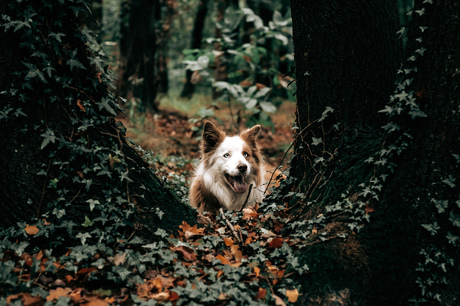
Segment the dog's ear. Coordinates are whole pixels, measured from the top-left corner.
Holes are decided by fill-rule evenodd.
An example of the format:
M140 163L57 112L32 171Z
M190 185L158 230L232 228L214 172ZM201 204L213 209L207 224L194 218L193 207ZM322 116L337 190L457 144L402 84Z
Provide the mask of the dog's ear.
M257 148L257 137L261 129L261 126L259 125L255 125L255 126L241 133L240 137L247 142L254 148Z
M202 149L204 154L211 152L218 147L225 137L225 134L218 129L212 122L208 121L205 122L203 133L202 136Z

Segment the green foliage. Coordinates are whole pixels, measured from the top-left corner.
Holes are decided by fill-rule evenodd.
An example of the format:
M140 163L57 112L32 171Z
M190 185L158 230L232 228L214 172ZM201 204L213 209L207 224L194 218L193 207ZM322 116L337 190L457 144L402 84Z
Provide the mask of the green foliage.
M248 8L243 8L239 10L229 7L225 12L225 18L216 24L222 33L222 37L208 38L204 40L210 45L207 49L184 50L186 70L192 70L194 74L193 78L197 81L202 78L214 83L213 87L222 94L221 99L229 102L233 99L241 105L248 111L249 124L260 123L271 124L269 113L276 111L276 104L267 100L273 88L288 90L288 82L279 70L279 63L283 61L289 65L293 63L293 55L286 52L290 49L290 40L292 29L290 16L283 17L278 11L274 11L273 20L265 27L261 18ZM225 68L225 81L215 81L209 70L214 69L221 71ZM252 29L244 33L244 27ZM280 57L279 53L286 53ZM218 45L218 50L213 49ZM293 89L289 88L291 94Z

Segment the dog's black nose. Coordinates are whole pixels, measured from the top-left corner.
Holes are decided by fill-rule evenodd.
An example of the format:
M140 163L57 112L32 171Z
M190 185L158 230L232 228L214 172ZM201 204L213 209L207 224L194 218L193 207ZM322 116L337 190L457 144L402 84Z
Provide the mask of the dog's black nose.
M248 167L247 166L246 164L239 164L237 167L238 170L242 173L246 172Z

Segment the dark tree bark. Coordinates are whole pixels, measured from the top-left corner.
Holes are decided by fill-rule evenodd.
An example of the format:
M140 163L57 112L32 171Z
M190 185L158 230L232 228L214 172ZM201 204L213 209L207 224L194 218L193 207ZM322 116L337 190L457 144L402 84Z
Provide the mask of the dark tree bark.
M201 49L202 36L206 18L208 7L208 0L200 0L198 7L191 39L191 49ZM180 97L189 98L193 95L195 89L195 85L191 81L193 71L187 69L186 74L186 78L184 86Z
M136 222L144 226L133 230L149 239L156 228L174 229L184 220L193 223L195 215L189 207L179 202L176 196L172 194L152 172L136 150L124 139L122 127L114 118L117 108L117 103L108 90L108 77L100 61L86 44L86 20L78 20L72 10L77 8L86 13L84 2L78 7L65 3L24 4L16 1L3 1L0 6L0 14L14 17L0 28L0 38L5 47L0 50L0 146L0 167L2 174L0 180L1 230L20 222L45 221L56 224L56 230L50 232L61 240L72 232L81 230L85 217L90 217L103 235L103 230L125 231ZM28 11L37 12L28 19L29 27L18 27L15 18L21 19ZM74 224L61 232L57 229L65 222ZM57 242L50 238L48 242L52 244ZM77 18L83 18L83 12Z
M371 222L363 237L367 242L373 273L380 282L374 283L371 289L375 304L404 304L413 297L420 297L433 304L450 305L460 298L458 264L441 267L441 260L453 259L456 264L460 259L458 244L450 240L460 236L460 226L454 222L460 212L458 205L460 187L457 181L460 166L457 158L460 151L460 75L457 70L460 65L460 3L456 1L433 1L433 4L421 0L415 2L409 27L406 55L407 60L403 67L406 72L406 79L413 81L405 89L406 94L412 92L420 110L425 113L426 117L412 119L408 115L396 117L395 121L401 129L411 135L408 148L401 156L396 159L397 167L394 176L390 177L375 216L375 222ZM436 232L429 233L422 225L428 226L435 223L439 226ZM446 284L442 284L441 278L445 278ZM456 182L450 182L454 177ZM434 295L439 295L439 301Z
M460 235L459 185L457 181L459 170L460 134L458 105L460 101L460 38L460 4L456 1L415 1L404 62L398 79L395 74L401 52L396 37L398 16L395 4L387 1L317 2L291 0L296 62L297 102L297 132L291 173L296 181L288 186L306 195L306 201L291 201L291 208L297 219L315 222L319 215L327 220L322 233L329 238L333 232L346 232L357 206L362 205L363 214L371 223L362 223L363 231L354 231L343 240L331 239L323 243L315 238L301 255L315 273L301 279L304 291L303 304L326 305L335 299L344 304L377 305L405 305L412 299L422 303L450 305L459 299L458 242ZM356 185L378 178L380 183L373 191L376 197L367 197ZM366 166L368 157L376 158L375 166ZM338 202L347 204L335 211L333 205ZM392 115L387 118L378 112L383 109Z
M291 209L297 220L309 219L324 214L328 223L324 225L323 234L333 236L350 230L348 225L353 217L345 209L326 213L325 207L333 205L342 198L342 194L352 193L348 199L351 208L355 204L355 189L361 182L371 179L372 173L363 161L378 148L384 117L378 113L388 102L393 91L397 71L401 58L401 45L396 36L399 22L396 3L385 1L313 1L291 0L296 71L297 100L295 148L290 171L292 182L286 191L294 190L305 195L305 200L291 200ZM324 243L314 243L301 254L302 259L315 273L299 280L304 289L303 303L310 305L328 305L335 299L344 304L367 304L366 288L372 279L365 247L354 233L349 233L345 240L333 239Z
M158 40L156 26L160 21L158 18L161 14L161 9L159 0L150 1L148 0L126 0L122 5L121 15L122 13L121 35L120 46L121 62L119 82L117 86L119 94L126 98L138 98L145 107L154 111L158 110L156 99L160 86L156 60L158 49Z
M295 51L297 96L297 119L298 133L295 145L296 156L290 173L301 182L302 188L310 197L318 186L323 183L332 171L345 142L357 144L359 137L365 137L366 131L378 129L382 124L382 119L376 114L388 101L390 94L393 90L396 71L400 61L400 45L395 34L398 29L398 17L396 4L385 1L338 1L316 2L291 0ZM322 118L323 113L328 117Z

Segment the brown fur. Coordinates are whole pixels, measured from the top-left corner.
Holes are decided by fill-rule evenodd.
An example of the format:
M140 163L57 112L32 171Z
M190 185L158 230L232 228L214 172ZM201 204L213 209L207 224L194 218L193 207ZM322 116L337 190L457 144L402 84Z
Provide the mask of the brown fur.
M253 177L255 186L259 187L263 184L262 165L262 158L257 143L257 136L260 130L260 126L258 125L241 133L239 136L245 143L243 146L243 152L247 152L249 155L246 159L251 166L251 172L248 176ZM198 208L199 212L207 211L213 213L217 213L219 209L225 206L220 203L217 197L206 188L201 176L196 176L191 185L189 194L190 206ZM201 143L201 157L204 167L210 167L210 161L216 150L224 140L226 136L226 134L218 129L213 123L207 121L204 126L202 142ZM254 190L250 190L250 192L258 192Z

